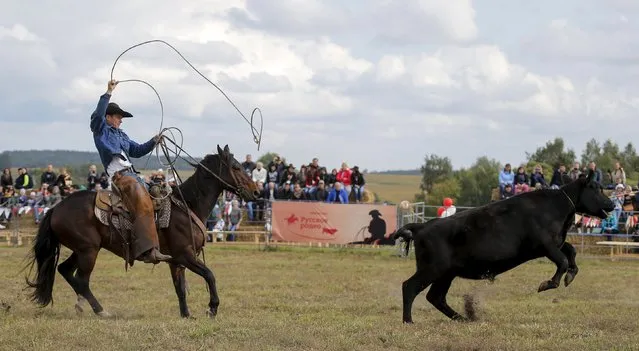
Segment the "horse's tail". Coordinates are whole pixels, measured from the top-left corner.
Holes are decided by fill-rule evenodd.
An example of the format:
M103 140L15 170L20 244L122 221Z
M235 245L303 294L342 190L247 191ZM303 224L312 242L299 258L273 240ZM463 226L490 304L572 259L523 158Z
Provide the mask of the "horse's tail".
M401 238L405 241L405 246L404 250L406 256L409 252L410 243L413 239L413 231L417 229L420 226L424 223L409 223L396 230L390 237L394 240Z
M51 217L55 208L51 208L46 213L39 226L38 232L29 255L31 271L33 267L37 262L37 269L35 281L29 281L28 277L25 277L27 286L35 289L30 295L31 300L44 307L53 302L53 297L52 295L55 277L60 251L60 244L58 239L52 229L51 224Z

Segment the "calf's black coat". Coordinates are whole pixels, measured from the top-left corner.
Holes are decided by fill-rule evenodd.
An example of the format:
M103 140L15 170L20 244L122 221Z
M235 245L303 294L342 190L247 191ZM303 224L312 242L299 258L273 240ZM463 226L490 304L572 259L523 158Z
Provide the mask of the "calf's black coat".
M449 217L433 219L425 223L410 223L397 230L392 236L396 239L402 237L406 242L406 250L412 239L414 243L417 272L402 284L403 300L403 322L412 323L412 305L416 296L431 285L426 299L445 315L454 320L468 320L447 305L446 296L453 280L457 277L476 280L490 279L523 263L539 257L547 257L557 266L556 272L550 280L542 282L538 289L539 292L559 287L561 276L565 274L565 286L571 283L578 271L575 260L576 252L573 246L565 241L567 232L574 221L574 216L577 212L604 219L614 208L612 201L603 194L601 186L594 181L594 171L587 175L574 181L564 178L567 183L558 190L544 189L520 194L513 197L461 212Z

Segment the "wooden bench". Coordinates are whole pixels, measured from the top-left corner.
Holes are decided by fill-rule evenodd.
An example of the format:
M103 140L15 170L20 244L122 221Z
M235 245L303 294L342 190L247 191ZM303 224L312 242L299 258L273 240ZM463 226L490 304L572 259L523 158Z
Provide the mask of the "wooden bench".
M615 248L617 248L617 254L619 255L623 254L623 248L627 249L632 247L639 248L639 242L633 242L613 241L600 241L596 242L597 245L608 246L610 247L610 255L611 257L615 255Z

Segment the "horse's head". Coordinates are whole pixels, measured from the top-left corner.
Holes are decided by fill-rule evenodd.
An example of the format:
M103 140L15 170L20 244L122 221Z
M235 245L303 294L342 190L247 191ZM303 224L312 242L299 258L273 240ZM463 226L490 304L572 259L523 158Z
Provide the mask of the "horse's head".
M202 172L203 178L214 178L220 181L223 189L230 191L241 197L244 201L255 201L260 193L255 182L244 172L239 161L234 158L227 144L222 150L219 145L217 147L218 155L207 155L200 163L198 167Z
M604 219L608 218L608 213L614 210L615 206L611 199L603 194L603 187L599 183L595 181L595 172L590 170L586 177L583 175L575 181L570 181L564 178L564 183L570 183L576 185L577 192L576 196L577 200L574 203L576 211L583 214Z

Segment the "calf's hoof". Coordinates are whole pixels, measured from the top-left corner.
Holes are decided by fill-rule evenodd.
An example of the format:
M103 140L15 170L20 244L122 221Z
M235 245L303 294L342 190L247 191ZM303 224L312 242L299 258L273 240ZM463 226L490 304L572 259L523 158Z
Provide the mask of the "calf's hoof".
M538 293L539 292L545 291L550 289L554 289L558 287L558 284L550 280L549 280L541 283L538 289Z
M564 282L566 287L573 281L577 273L577 270L572 270L574 271L568 271L565 276L564 278Z

